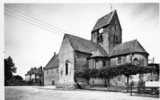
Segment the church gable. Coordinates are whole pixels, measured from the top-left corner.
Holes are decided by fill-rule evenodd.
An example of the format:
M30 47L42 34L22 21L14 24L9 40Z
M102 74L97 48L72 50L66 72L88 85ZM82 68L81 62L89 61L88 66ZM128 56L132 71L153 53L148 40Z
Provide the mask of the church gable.
M111 56L115 56L127 54L132 53L144 53L148 55L148 54L144 48L142 46L137 40L133 40L131 41L125 42L114 47L110 55Z
M74 61L74 50L70 42L69 38L65 35L62 42L59 52L59 57L58 55L59 59L59 78L60 76L59 81L59 85L62 85L62 87L64 83L65 84L74 83L74 64L75 66Z

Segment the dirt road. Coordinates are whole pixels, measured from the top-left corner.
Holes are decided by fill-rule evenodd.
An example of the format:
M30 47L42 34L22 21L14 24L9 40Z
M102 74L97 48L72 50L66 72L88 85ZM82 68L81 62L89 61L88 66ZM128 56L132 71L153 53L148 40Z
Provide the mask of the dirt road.
M5 87L5 100L158 100L158 98L147 97L135 96L130 96L129 93L111 92L98 91L80 90L58 90L53 88L39 87L33 86L35 87L29 86L12 86L8 87Z

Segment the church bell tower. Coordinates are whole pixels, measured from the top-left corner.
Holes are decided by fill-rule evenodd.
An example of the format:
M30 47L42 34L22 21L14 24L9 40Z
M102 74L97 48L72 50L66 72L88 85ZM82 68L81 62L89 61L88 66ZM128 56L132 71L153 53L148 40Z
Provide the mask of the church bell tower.
M122 31L121 27L117 13L117 11L115 10L113 11L99 19L98 20L95 25L91 33L91 41L97 44L98 44L103 47L105 51L106 51L109 55L111 51L114 47L115 46L121 43L122 41Z

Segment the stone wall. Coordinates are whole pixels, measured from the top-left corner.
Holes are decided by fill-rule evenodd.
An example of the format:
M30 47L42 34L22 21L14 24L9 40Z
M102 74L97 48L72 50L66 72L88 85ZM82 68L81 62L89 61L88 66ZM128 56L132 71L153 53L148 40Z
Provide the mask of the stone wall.
M89 80L89 84L92 86L104 86L105 84L105 80L100 78L92 78Z
M93 58L89 60L89 68L91 69L95 69L93 68L97 69L100 69L104 67L109 67L109 60L105 58ZM104 86L105 84L105 80L100 78L90 78L89 83L91 84L89 85L96 86Z
M131 54L119 56L115 57L110 59L111 63L111 67L113 65L120 65L130 63L134 63L134 60L137 59L139 61L140 65L144 66L142 65L147 66L148 65L147 61L148 63L148 59L147 56L142 54L136 53L132 55Z
M147 61L148 63L148 59L147 56L142 54L136 53L132 55L130 54L121 56L112 58L111 58L110 62L111 60L111 66L114 65L118 65L130 63L134 64L135 63L134 60L137 59L138 61L137 65L138 64L142 66L146 66L148 65ZM114 78L110 80L110 85L113 86L126 86L127 78L125 76L121 75L120 76L114 77ZM135 86L138 82L139 78L139 74L135 75L131 75L129 80L133 80L135 82ZM146 79L145 77L148 77L148 74L144 74L143 76L145 76L144 79L145 79L144 82Z
M75 71L79 71L82 70L90 68L89 67L89 61L86 59L91 55L89 54L88 54L80 52L75 52Z
M124 56L115 57L110 59L110 64L111 66L115 65L119 65L124 64L131 63L131 55L122 55ZM120 61L119 63L119 59L120 57Z
M127 80L126 76L122 75L118 75L120 76L114 77L114 78L110 80L110 86L117 87L125 87L126 86Z
M58 68L54 68L50 69L45 69L44 72L44 85L53 85L57 84L58 80Z
M74 88L74 83L75 85L74 78L74 64L75 66L74 57L74 51L70 43L68 38L64 38L59 52L59 57L58 55L59 59L59 80L57 86L57 87L70 88ZM68 68L68 71L67 69L65 68ZM66 69L67 70L67 74L66 71ZM65 66L67 65L68 67Z

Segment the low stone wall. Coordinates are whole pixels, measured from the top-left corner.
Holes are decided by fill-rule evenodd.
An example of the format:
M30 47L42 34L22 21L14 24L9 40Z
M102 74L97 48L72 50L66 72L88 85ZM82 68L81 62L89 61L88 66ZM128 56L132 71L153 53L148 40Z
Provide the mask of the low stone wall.
M56 88L69 89L76 89L76 87L77 89L76 84L65 84L57 83L56 86Z
M119 75L121 76L118 76L112 79L110 79L110 86L119 87L126 87L126 83L127 79L124 75Z
M104 79L96 78L92 78L89 80L89 84L92 86L105 86L105 80Z

